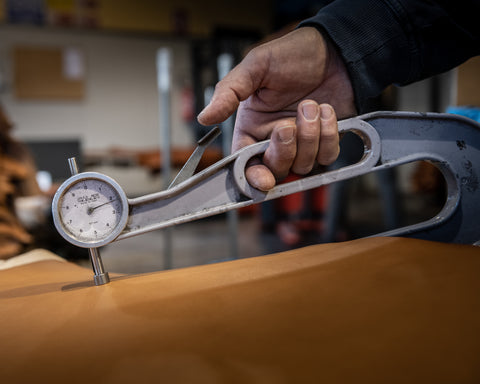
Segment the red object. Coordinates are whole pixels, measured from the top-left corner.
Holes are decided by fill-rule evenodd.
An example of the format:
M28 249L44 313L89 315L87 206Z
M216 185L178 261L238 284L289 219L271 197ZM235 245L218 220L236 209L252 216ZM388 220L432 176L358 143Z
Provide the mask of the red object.
M299 216L304 209L318 213L323 213L326 208L326 187L322 186L314 189L302 192L298 192L278 199L277 206L281 214L285 214L289 216ZM291 173L282 183L288 183L300 179L301 177ZM310 194L310 199L308 199L308 194Z

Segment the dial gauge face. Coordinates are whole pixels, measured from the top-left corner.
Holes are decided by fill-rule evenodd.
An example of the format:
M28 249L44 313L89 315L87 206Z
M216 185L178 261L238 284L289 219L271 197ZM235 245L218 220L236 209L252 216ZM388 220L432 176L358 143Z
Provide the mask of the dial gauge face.
M92 248L104 245L114 240L125 227L128 217L128 201L121 187L112 179L104 175L91 172L76 175L67 180L59 189L54 198L52 207L55 226L61 235L68 241L78 246Z

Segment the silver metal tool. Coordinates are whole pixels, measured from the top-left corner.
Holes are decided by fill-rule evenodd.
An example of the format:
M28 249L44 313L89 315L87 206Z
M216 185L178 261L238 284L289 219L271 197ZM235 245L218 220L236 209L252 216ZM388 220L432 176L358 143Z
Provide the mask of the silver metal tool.
M268 145L268 141L261 142L242 149L167 190L129 200L120 186L112 179L102 174L91 172L77 174L65 181L58 190L53 201L53 215L56 228L66 240L80 247L95 248L116 241L159 229L213 215L346 179L419 160L427 160L435 164L443 174L447 185L447 197L444 207L438 215L424 222L384 233L379 235L415 237L441 241L472 244L480 240L480 227L477 222L480 215L479 187L480 161L480 124L466 118L449 114L397 112L376 112L339 122L339 132L352 131L361 137L365 148L363 157L358 163L336 170L309 176L296 181L278 185L268 192L262 192L250 186L245 177L245 166L252 157L263 155Z
M200 162L203 154L208 146L219 136L221 132L220 128L217 126L211 130L203 137L197 141L197 146L192 154L182 168L168 187L169 189L177 185L191 177L194 173Z
M91 247L88 250L94 273L94 281L95 285L100 285L107 284L110 280L108 272L105 272L102 260L98 248ZM71 204L73 208L76 207L80 204L88 204L85 200L80 199L75 199L77 193L71 190L70 195L64 196L63 202L64 204L64 211L68 212ZM84 230L78 224L78 222L71 219L67 219L68 224L73 233L81 234ZM74 157L68 159L70 171L73 177L77 176L79 173L78 165ZM87 212L91 215L96 209L101 207L99 205L95 205L95 207L90 206L86 208ZM86 180L83 185L84 191L87 187ZM108 205L106 201L102 206ZM81 191L78 196L82 193Z

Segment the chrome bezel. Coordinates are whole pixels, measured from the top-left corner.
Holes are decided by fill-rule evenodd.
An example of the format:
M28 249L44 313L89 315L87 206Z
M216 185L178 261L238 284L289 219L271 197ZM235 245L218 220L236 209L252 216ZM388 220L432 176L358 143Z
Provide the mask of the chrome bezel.
M128 199L125 193L119 184L111 178L105 175L95 172L84 172L75 175L66 180L58 189L54 196L52 203L52 212L54 224L57 230L62 237L69 242L74 245L85 248L95 248L103 246L112 242L119 236L124 229L127 223L129 212L129 208ZM109 235L100 240L95 240L87 241L78 239L66 229L62 221L59 211L59 206L65 193L73 186L79 183L91 179L102 181L112 187L118 195L121 202L122 211L118 223Z

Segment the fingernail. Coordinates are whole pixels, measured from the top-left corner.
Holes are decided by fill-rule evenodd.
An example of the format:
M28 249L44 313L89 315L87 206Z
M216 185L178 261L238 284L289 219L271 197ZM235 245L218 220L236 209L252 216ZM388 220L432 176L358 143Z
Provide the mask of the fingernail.
M207 108L204 108L197 116L197 121L201 122L203 119L205 115L205 109Z
M318 108L317 104L313 103L307 103L302 106L302 112L306 120L311 121L315 120L317 118L318 114Z
M294 136L294 128L291 126L287 126L280 128L278 131L278 136L281 143L287 144L291 142L293 140Z
M323 104L323 105L320 106L320 113L321 119L326 120L330 119L333 113L332 108L331 106Z
M199 116L201 116L205 114L205 109L206 111L208 104L207 107L206 105L198 115Z

